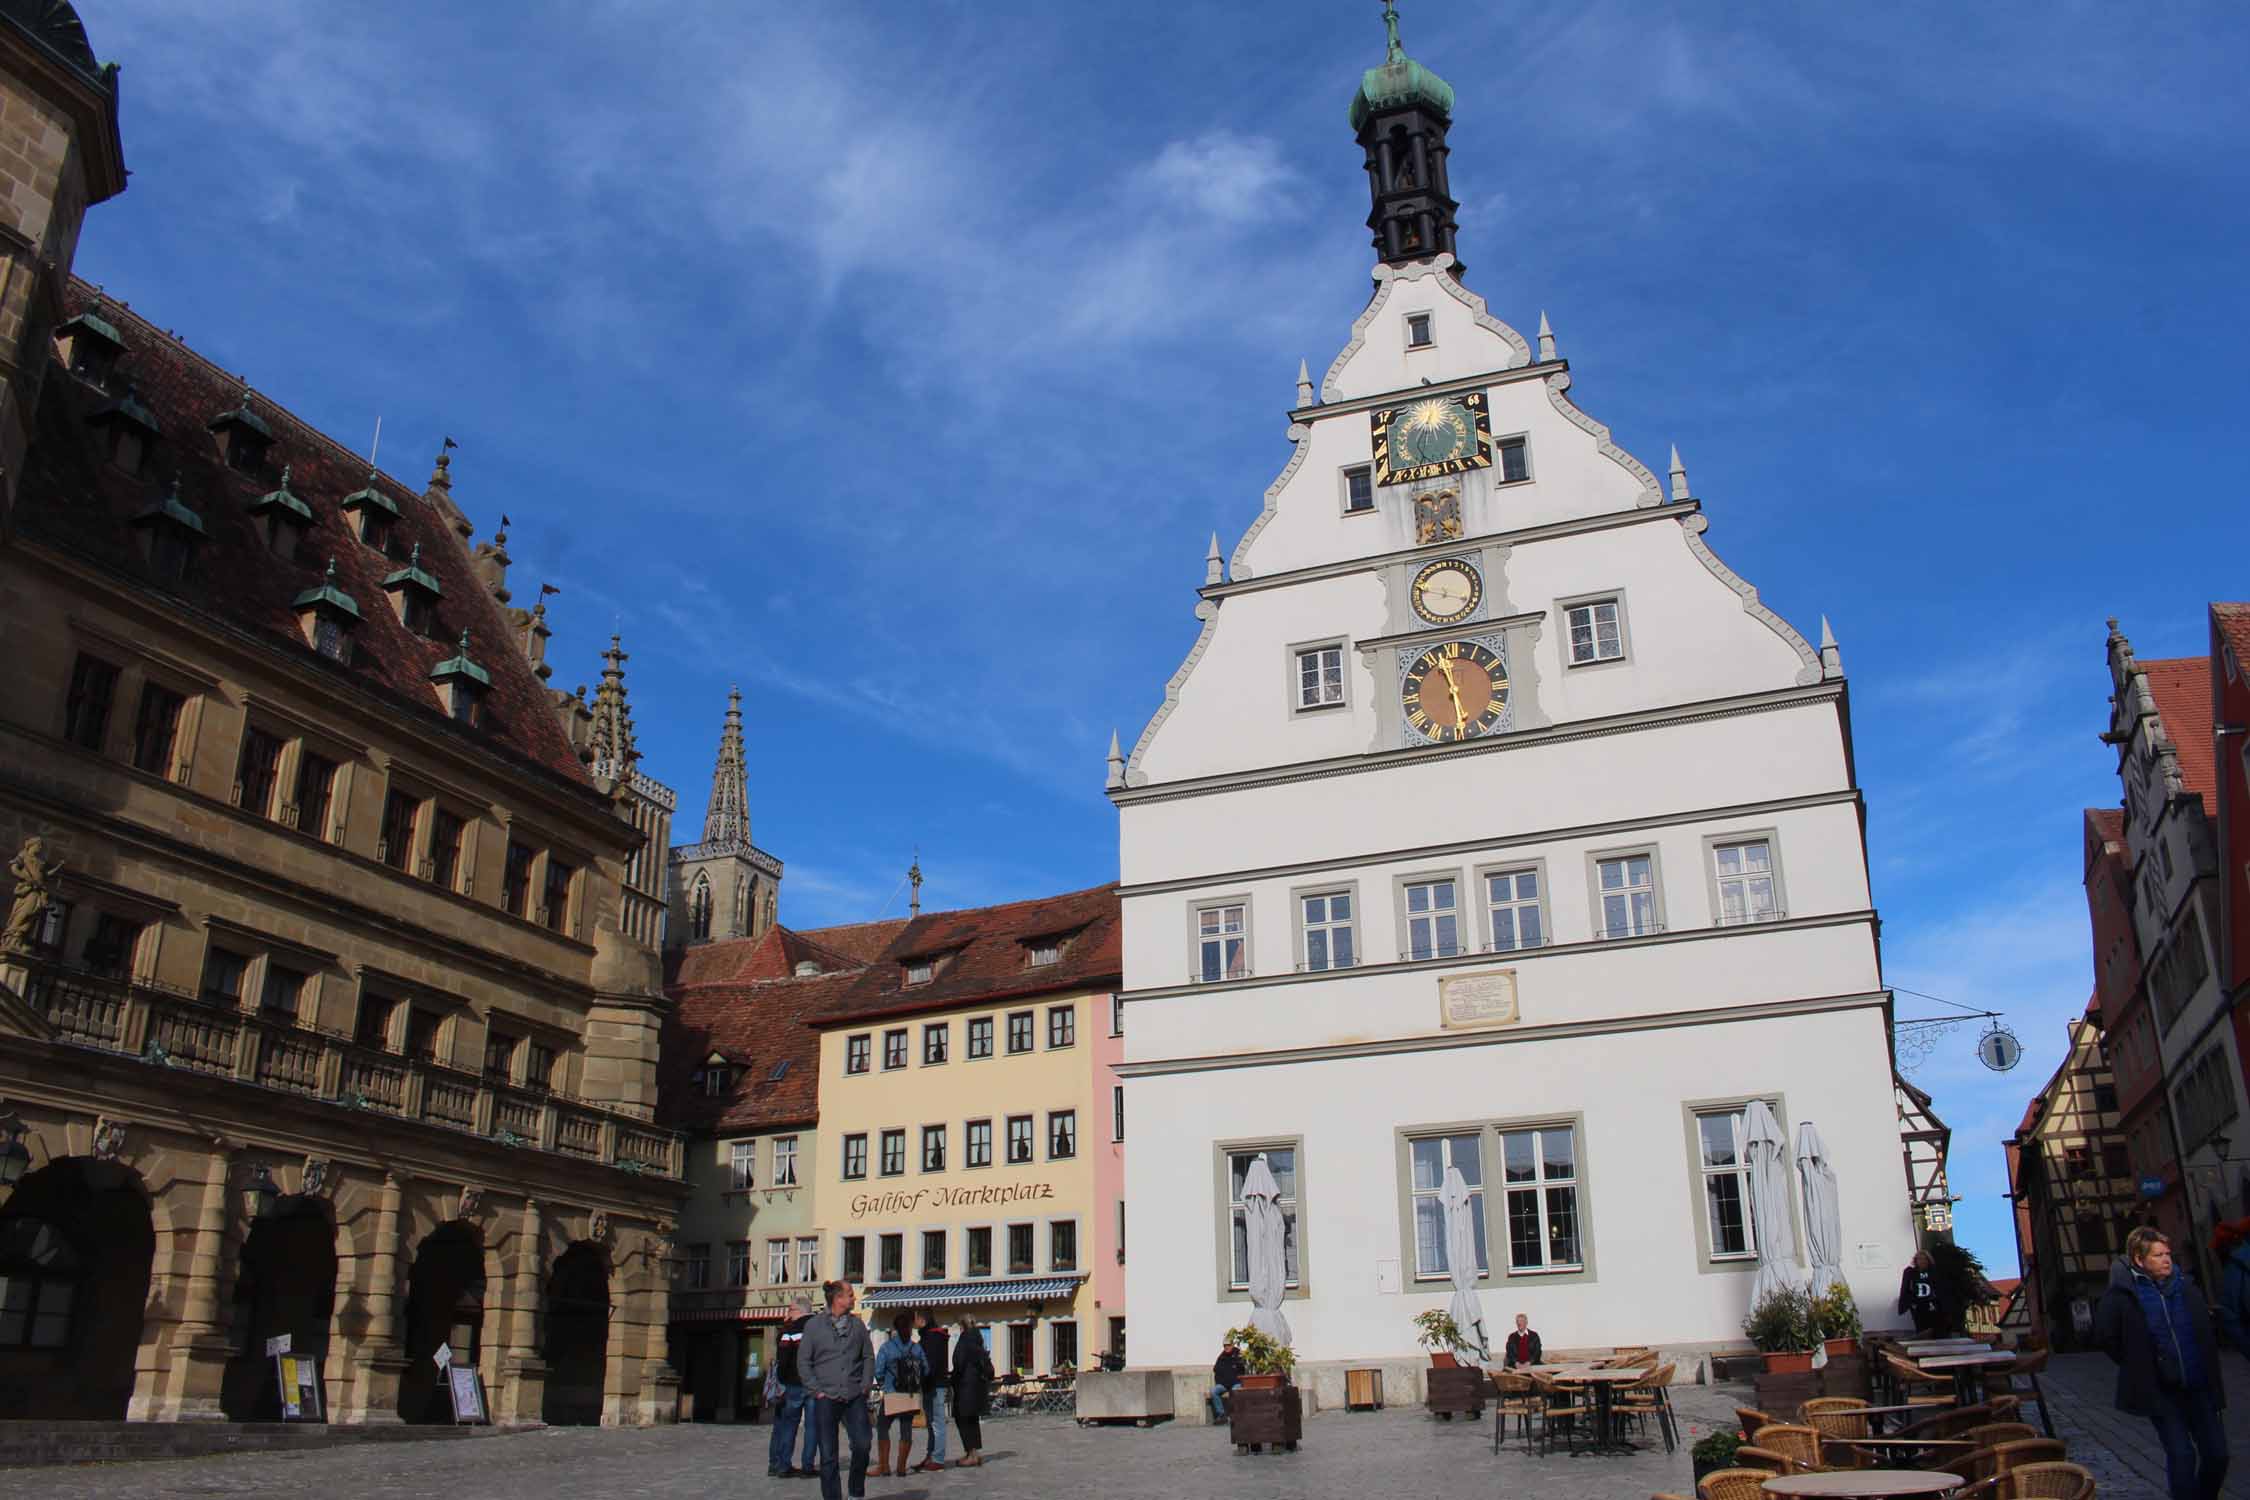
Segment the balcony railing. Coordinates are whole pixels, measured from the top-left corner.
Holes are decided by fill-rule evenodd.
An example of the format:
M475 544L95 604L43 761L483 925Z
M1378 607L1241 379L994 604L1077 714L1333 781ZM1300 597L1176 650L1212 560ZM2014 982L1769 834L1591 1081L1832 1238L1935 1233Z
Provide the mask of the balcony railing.
M340 1108L360 1109L635 1171L678 1179L685 1169L682 1137L625 1112L361 1044L350 1037L299 1023L284 1012L245 1012L155 984L126 980L42 960L29 960L25 999L68 1043L332 1103Z

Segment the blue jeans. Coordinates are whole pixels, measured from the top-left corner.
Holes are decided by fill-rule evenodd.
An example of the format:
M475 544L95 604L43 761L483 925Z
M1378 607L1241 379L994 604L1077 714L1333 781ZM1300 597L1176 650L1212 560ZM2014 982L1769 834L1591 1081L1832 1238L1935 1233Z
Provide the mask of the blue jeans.
M947 1457L947 1409L949 1393L942 1385L934 1385L923 1394L923 1407L927 1428L926 1461L944 1463Z
M818 1457L817 1437L807 1409L809 1396L804 1386L797 1384L782 1384L781 1394L773 1409L773 1430L769 1443L769 1472L783 1472L790 1469L790 1452L801 1425L803 1437L797 1468L808 1473L816 1468Z
M1237 1386L1222 1386L1215 1384L1211 1393L1211 1405L1216 1421L1225 1424L1229 1419L1226 1397Z
M839 1425L850 1445L849 1495L855 1500L864 1500L871 1442L869 1404L864 1394L843 1402L823 1396L814 1396L812 1415L819 1441L822 1500L845 1500L840 1480Z
M2156 1410L2150 1415L2166 1454L2167 1490L2171 1500L2216 1500L2228 1468L2228 1447L2212 1390L2207 1386L2190 1390L2156 1390Z

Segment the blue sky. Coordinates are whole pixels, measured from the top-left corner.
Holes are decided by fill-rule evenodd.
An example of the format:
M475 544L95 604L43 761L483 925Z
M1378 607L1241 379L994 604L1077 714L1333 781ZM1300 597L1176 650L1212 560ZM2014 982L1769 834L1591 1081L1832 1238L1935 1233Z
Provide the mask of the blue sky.
M1212 4L848 3L293 6L281 0L82 0L96 52L121 64L130 191L92 216L78 269L306 418L360 445L383 417L383 466L419 484L442 435L458 438L455 493L484 534L507 511L518 599L553 581L559 683L592 682L608 631L621 629L646 767L682 791L681 839L696 832L729 683L746 693L755 837L788 862L782 919L805 926L897 911L902 870L918 847L933 905L976 904L1113 878L1116 819L1100 790L1111 726L1131 741L1189 643L1207 534L1237 538L1281 463L1298 359L1330 360L1367 295L1364 184L1344 105L1382 43L1374 0ZM1458 89L1452 170L1470 283L1521 330L1549 311L1585 406L1654 466L1678 442L1722 556L1804 631L1830 615L1845 652L1891 982L2008 1014L2027 1051L2014 1074L1986 1075L1964 1027L1919 1069L1955 1135L1963 1237L1999 1268L2013 1260L1999 1144L2055 1061L2091 978L2078 860L2079 808L2118 799L2102 727L2104 615L2119 614L2144 656L2201 653L2204 600L2245 596L2240 451L2250 306L2245 12L2230 6L1406 4L1407 45Z

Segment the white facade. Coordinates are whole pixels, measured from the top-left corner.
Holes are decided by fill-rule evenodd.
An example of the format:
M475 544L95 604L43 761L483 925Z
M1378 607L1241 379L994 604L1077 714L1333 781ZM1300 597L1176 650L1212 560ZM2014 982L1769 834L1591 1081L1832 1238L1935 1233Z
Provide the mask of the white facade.
M1202 632L1137 745L1112 763L1111 796L1121 808L1129 1199L1136 1228L1127 1269L1136 1365L1205 1366L1248 1307L1232 1273L1229 1157L1262 1147L1294 1152L1299 1282L1287 1307L1300 1360L1317 1364L1415 1356L1413 1315L1451 1296L1416 1235L1415 1154L1474 1150L1486 1190L1488 1328L1526 1311L1551 1346L1738 1343L1756 1256L1715 1231L1696 1114L1767 1099L1789 1130L1816 1121L1842 1183L1845 1264L1870 1327L1889 1324L1899 1268L1915 1247L1839 659L1781 622L1704 545L1705 519L1675 467L1671 492L1569 401L1567 365L1492 318L1443 256L1375 270L1374 296L1315 394L1301 385L1290 459L1247 532L1201 594ZM1372 412L1475 392L1487 403L1493 466L1364 490L1372 507L1353 510L1351 470L1372 460ZM1401 685L1416 659L1449 643L1477 647L1507 678L1488 728L1425 744ZM1413 579L1440 558L1472 568L1480 598L1457 622L1417 614ZM1722 895L1718 864L1762 844L1772 887ZM1501 1164L1508 1151L1556 1158L1531 1199L1506 1195ZM1452 490L1461 534L1419 543L1416 503ZM1570 608L1607 603L1590 662L1572 663ZM1641 905L1604 908L1602 867L1648 887ZM1803 1262L1802 1224L1751 1228ZM1522 478L1510 480L1499 447L1517 438ZM1451 936L1426 909L1450 893ZM1321 673L1334 646L1342 700Z

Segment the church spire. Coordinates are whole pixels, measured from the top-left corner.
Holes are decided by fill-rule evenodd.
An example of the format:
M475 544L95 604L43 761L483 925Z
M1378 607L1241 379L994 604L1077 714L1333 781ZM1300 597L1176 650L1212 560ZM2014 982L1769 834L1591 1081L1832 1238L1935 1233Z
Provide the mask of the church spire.
M1350 108L1350 121L1364 152L1372 200L1368 224L1379 260L1396 265L1426 260L1442 252L1455 254L1456 202L1448 195L1446 135L1454 102L1454 91L1444 80L1408 56L1400 39L1397 7L1387 0L1383 12L1387 36L1386 61L1365 71Z
M729 704L724 725L703 832L703 842L708 845L743 846L750 845L750 822L739 688L730 689Z
M592 765L595 775L615 779L625 777L639 756L635 743L633 726L624 683L624 664L629 655L621 650L620 636L613 634L609 648L603 655L603 667L591 710Z

